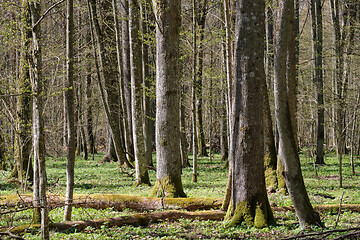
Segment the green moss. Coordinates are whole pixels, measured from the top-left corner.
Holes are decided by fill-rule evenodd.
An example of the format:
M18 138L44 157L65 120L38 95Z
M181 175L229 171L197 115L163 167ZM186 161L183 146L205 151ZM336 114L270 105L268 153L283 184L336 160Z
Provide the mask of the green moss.
M278 184L278 188L281 194L286 195L287 191L285 180L283 175L284 169L284 167L280 159L278 159L277 168L277 176Z
M266 154L264 158L265 173L265 177L266 187L270 192L275 192L278 186L277 187L278 183L277 178L276 171L272 165L271 167L271 158L270 154Z
M150 194L150 197L162 197L173 198L186 197L186 194L184 193L181 181L181 178L175 179L171 179L168 176L162 179L157 179L155 184Z
M226 214L225 219L225 226L226 228L241 224L244 220L247 226L259 228L263 228L268 226L268 223L271 223L272 217L271 215L269 218L268 213L267 204L254 201L242 201L237 204L235 211L232 203L230 203L229 208Z
M27 225L23 225L15 227L10 230L11 233L16 234L22 234L26 231L33 230L37 230L41 228L41 224L30 224L32 225L25 224Z

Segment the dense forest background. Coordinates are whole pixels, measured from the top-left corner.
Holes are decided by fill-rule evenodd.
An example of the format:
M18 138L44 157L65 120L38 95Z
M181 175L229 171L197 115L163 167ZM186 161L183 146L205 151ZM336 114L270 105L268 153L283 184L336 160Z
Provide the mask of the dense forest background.
M233 1L226 0L174 1L173 16L182 16L174 20L167 16L159 6L148 1L98 1L94 0L84 1L9 1L1 0L0 12L0 170L12 169L11 177L17 178L21 184L43 170L40 157L39 169L32 167L31 158L37 159L37 155L59 156L67 153L69 178L67 187L66 201L71 201L74 181L73 174L74 155L94 159L94 153L105 152L101 162L117 161L121 167L136 168L136 185L150 184L147 170L154 168L152 152L158 151L161 144L166 145L167 139L159 129L166 124L166 134L178 147L182 167L189 167L188 153L193 153L193 182L197 181L197 156L211 156L215 153L220 153L226 166L232 137L232 109L236 92L233 82L237 73L237 32L242 26L236 18L238 9ZM285 65L290 71L286 73L289 80L292 66L295 71L295 83L288 80L287 91L296 150L304 152L314 159L314 164L326 164L326 153L336 152L339 163L339 186L342 187L342 163L344 154L350 153L352 172L355 176L355 162L360 152L360 130L359 107L360 101L359 62L360 4L355 0L304 1L298 0L286 8L283 1L268 0L265 5L264 44L264 62L266 83L262 87L261 96L264 119L265 155L266 183L269 191L285 188L279 179L274 182L270 180L281 167L277 161L276 153L279 149L279 124L276 120L277 58L281 48L279 39L294 37L294 64ZM173 170L177 163L165 170L169 164L158 161L157 166L157 179L161 179L161 174L181 174L179 169ZM164 90L179 93L169 100L169 114L165 115L160 108ZM175 32L168 37L175 44L162 53L160 44L166 41L161 26L166 26ZM35 146L36 132L32 133L32 126L45 130L43 138ZM284 27L282 23L284 8L292 13L291 21ZM152 196L158 196L163 182L156 181ZM178 136L169 122L175 119L180 129ZM161 151L168 159L178 152ZM160 83L161 74L174 81ZM185 197L183 190L174 192L174 197ZM71 211L64 219L71 220ZM181 180L171 180L177 186ZM289 53L287 63L293 62Z

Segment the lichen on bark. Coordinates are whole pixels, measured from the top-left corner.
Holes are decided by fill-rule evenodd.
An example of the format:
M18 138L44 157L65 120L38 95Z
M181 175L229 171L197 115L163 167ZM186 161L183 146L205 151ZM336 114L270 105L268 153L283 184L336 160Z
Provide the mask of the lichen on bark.
M155 184L150 194L150 197L164 197L171 198L186 197L186 195L183 190L181 179L170 179L170 177L166 177L162 179L157 179Z

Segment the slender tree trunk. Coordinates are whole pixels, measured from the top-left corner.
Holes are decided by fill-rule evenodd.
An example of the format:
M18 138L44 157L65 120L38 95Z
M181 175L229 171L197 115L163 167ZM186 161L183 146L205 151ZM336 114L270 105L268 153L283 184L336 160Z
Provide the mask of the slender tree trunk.
M130 20L129 18L130 34L130 55L131 77L131 92L133 135L135 166L136 173L134 186L138 186L142 184L150 185L149 175L147 169L147 160L145 154L145 145L143 127L143 109L142 105L143 101L142 82L143 82L142 73L142 44L140 38L140 3L136 0L130 0L129 3L130 8L129 12Z
M317 109L317 124L316 147L316 164L325 164L324 157L324 142L325 138L324 133L324 109L323 86L323 76L322 55L323 49L322 45L323 41L322 26L322 4L320 0L312 0L311 3L312 28L313 42L313 48L314 68L315 68L314 75L314 82L316 87Z
M4 139L1 133L0 134L0 170L7 170L5 156L5 144Z
M107 47L115 42L114 35L111 31L111 29L114 25L114 20L113 16L106 15L103 20L106 24L104 22L104 29L101 31L98 20L96 10L96 2L93 0L88 0L91 4L91 13L96 35L100 69L100 77L104 82L106 94L102 91L102 98L107 118L111 131L117 158L120 165L126 164L129 167L133 168L133 167L126 157L123 143L121 138L122 134L119 122L120 117L119 114L120 107L119 106L119 98L118 71L113 67L112 63L116 62L116 52ZM112 8L111 2L109 0L102 2L101 8L108 14L108 10ZM98 84L102 84L100 80ZM101 85L99 89L102 89Z
M254 1L244 1L237 1L236 8L235 56L235 69L233 85L234 93L234 99L231 113L233 130L231 143L232 145L230 155L233 167L232 176L232 190L231 201L225 217L225 221L229 221L226 225L231 226L245 221L247 225L262 228L267 226L274 221L272 213L266 193L264 172L263 107L264 102L263 95L265 80L264 61L265 13L265 2L260 0Z
M121 0L121 14L122 20L121 24L122 30L122 55L123 83L124 97L126 108L126 112L127 122L127 129L125 130L126 144L126 150L132 154L134 153L133 138L132 131L133 133L132 124L131 93L130 86L131 82L130 61L130 53L129 30L129 0Z
M192 131L192 141L193 163L193 171L192 180L193 182L197 182L197 178L198 158L197 160L198 154L198 139L197 122L196 105L197 97L196 99L198 89L197 86L198 83L197 78L198 76L196 72L197 66L197 27L196 23L197 11L196 0L192 0L193 14L192 18L193 22L193 68L192 79L193 77L192 84Z
M181 0L161 0L157 1L153 1L156 23L156 47L157 51L156 60L156 150L157 165L156 182L151 194L152 196L175 197L186 197L182 185L181 176L180 142L178 137L180 133L179 124L179 82L180 76L178 75L179 45L179 40L181 20Z
M75 156L75 126L74 93L74 68L73 39L74 24L73 17L73 0L67 0L66 34L66 81L65 100L67 112L67 123L68 135L67 154L66 175L67 175L65 207L64 216L64 221L70 221L71 219L72 206L71 205L73 200L74 180Z
M280 145L279 157L284 165L284 176L287 187L289 191L290 197L294 205L301 229L308 225L321 224L319 216L314 210L310 202L304 183L300 165L297 146L293 129L295 125L291 117L295 113L291 113L294 109L290 102L289 95L291 90L288 86L287 82L295 80L290 78L295 78L295 74L287 74L287 68L295 68L295 52L289 49L295 49L295 43L294 32L291 26L294 16L294 0L281 0L279 8L278 30L276 34L275 61L275 102L277 126L278 125ZM292 57L288 55L293 55Z
M47 182L45 160L45 141L44 136L43 115L42 117L43 109L42 65L41 44L40 45L41 37L41 32L39 20L41 12L40 1L27 2L30 6L32 25L32 52L31 69L32 91L34 95L33 100L33 138L34 160L34 179L33 194L34 216L34 222L41 223L41 239L49 239L49 223L47 202L46 195L46 186Z
M144 117L143 115L144 121L143 127L145 146L145 157L148 165L153 167L152 154L152 135L151 127L152 123L151 114L151 99L148 92L151 86L151 79L152 77L150 73L149 58L149 49L150 47L148 43L149 39L148 40L149 29L148 31L149 25L149 20L148 15L151 10L152 9L148 9L150 4L148 0L147 0L142 3L142 38L145 38L145 41L142 42L142 56L143 78L143 83L144 87L143 92L143 107Z
M196 16L195 17L195 27L198 21L199 39L198 47L195 40L195 48L199 47L198 48L198 55L197 53L198 61L198 66L196 70L196 101L197 127L198 145L198 152L199 156L208 156L206 149L205 138L203 123L203 111L202 107L203 103L202 99L203 89L203 73L204 51L204 34L206 17L207 7L207 0L204 0L201 4L199 11L195 11ZM197 17L200 19L196 22ZM198 13L201 16L197 16ZM197 59L194 60L197 61ZM196 27L195 30L196 32Z
M182 86L181 96L180 103L180 135L181 133L180 139L181 157L182 167L185 168L190 166L189 160L188 157L188 143L186 137L186 126L185 107L184 99L185 97L185 93L184 86Z

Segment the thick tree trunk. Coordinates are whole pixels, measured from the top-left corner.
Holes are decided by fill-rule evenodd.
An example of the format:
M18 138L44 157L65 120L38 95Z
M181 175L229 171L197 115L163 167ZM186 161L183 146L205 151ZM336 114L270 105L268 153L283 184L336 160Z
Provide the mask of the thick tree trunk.
M135 163L135 182L134 186L138 186L142 184L150 185L150 182L147 167L147 160L145 154L145 145L143 127L143 105L142 107L143 99L142 84L143 80L142 75L142 46L140 38L140 3L136 0L130 0L129 3L130 8L129 12L130 20L129 18L130 32L130 55L131 77L131 94L132 116L132 122Z
M41 32L39 20L41 12L41 6L39 1L27 2L30 6L32 25L32 58L31 62L32 84L32 92L34 93L33 102L33 135L34 169L33 201L34 211L34 217L33 221L36 223L41 223L41 239L49 239L49 231L48 227L49 223L47 202L46 193L46 186L47 182L45 160L45 144L43 120L43 88L42 69L41 38Z
M178 136L180 135L179 122L179 89L180 77L178 74L179 41L181 17L180 13L181 7L181 0L163 0L157 1L153 1L155 16L157 21L156 28L156 47L157 51L156 60L156 148L157 170L156 182L151 194L152 196L173 197L185 197L182 184L181 177L180 144Z
M103 163L105 162L118 161L116 154L114 145L113 140L111 134L111 132L108 125L107 127L107 131L108 137L107 135L108 142L107 140L106 154L105 154L100 162Z
M264 61L265 11L265 2L260 0L251 2L243 0L237 2L236 7L235 57L235 70L233 86L234 92L234 98L231 115L233 132L232 134L230 158L232 162L232 192L230 204L224 221L228 221L227 226L232 226L245 221L247 225L262 228L275 221L274 220L266 192L264 172L263 108L264 102L263 95L265 80Z
M276 36L275 59L275 99L276 117L280 140L279 147L279 157L284 165L284 176L289 193L296 210L300 225L303 228L308 225L321 224L319 216L312 207L305 186L301 170L297 146L294 134L294 123L291 117L293 109L290 102L288 92L292 89L287 87L287 82L294 81L290 77L294 78L295 74L287 75L287 68L294 68L295 62L295 58L287 55L294 55L295 51L290 51L290 48L295 48L295 41L293 32L291 26L293 22L294 12L294 0L286 1L284 0L280 2L279 11L278 30Z

